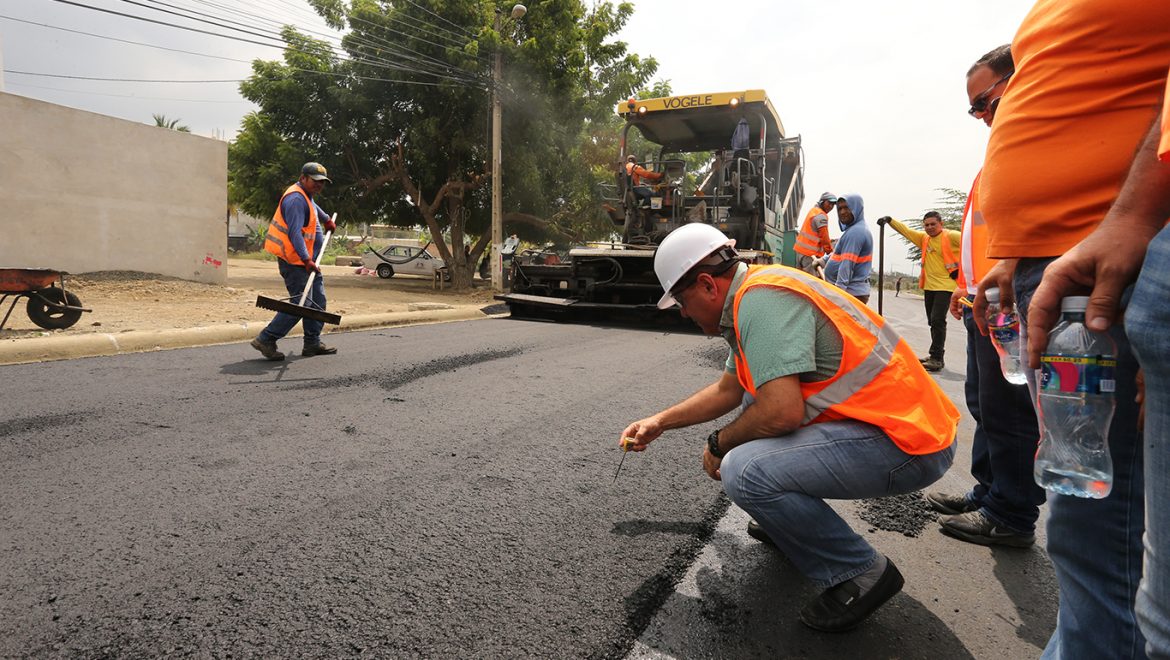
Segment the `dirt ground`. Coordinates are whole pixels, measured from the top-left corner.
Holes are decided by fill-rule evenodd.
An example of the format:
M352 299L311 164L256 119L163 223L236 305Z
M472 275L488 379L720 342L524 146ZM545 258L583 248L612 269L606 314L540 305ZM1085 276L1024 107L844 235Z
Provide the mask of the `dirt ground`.
M274 297L287 297L275 262L228 258L225 265L228 274L226 286L210 285L161 276L122 271L94 273L66 277L67 289L79 297L83 306L91 309L70 329L47 331L33 324L25 310L25 298L20 300L0 335L0 339L66 334L103 333L180 328L269 320L274 313L254 306L258 294ZM406 275L397 275L389 279L357 274L352 267L323 266L328 310L345 316L407 311L410 303L435 302L456 305L491 305L495 303L487 283L476 280L477 287L470 291L436 290L432 280ZM9 310L10 300L0 307L0 319Z

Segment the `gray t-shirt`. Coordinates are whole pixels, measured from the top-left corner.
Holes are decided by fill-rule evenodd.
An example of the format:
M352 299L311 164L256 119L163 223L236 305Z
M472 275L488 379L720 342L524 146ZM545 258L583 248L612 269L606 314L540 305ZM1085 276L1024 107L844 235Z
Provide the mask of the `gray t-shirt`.
M843 350L843 338L826 315L812 302L798 293L771 287L756 287L744 294L739 313L740 331L744 352L756 388L771 380L796 374L801 382L816 382L829 379L836 374L840 366ZM735 374L735 332L732 324L734 297L746 276L747 266L741 264L729 290L721 323L724 329L723 335L731 347L725 366L726 372Z

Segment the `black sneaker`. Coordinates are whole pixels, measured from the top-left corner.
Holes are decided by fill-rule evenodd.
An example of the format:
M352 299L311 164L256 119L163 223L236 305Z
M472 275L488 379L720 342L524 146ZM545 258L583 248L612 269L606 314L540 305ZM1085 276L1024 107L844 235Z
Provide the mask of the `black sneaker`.
M265 358L271 361L279 361L284 360L285 355L278 350L275 342L263 342L257 337L252 340L250 344L253 348L262 353Z
M747 527L747 534L756 540L776 548L775 542L771 538L755 520L749 520Z
M957 539L981 545L1001 545L1013 547L1031 547L1035 541L1035 534L1021 532L996 523L989 518L980 510L949 516L940 516L939 521L942 532Z
M925 499L931 507L931 508L940 513L951 515L960 514L978 510L980 506L978 503L971 500L965 495L955 495L939 492L932 492L925 495Z
M318 355L330 355L335 354L338 352L336 348L330 347L322 343L319 343L314 345L307 345L304 347L301 355L304 357L310 357Z
M857 626L887 601L899 592L904 585L904 579L892 561L887 559L887 567L872 588L862 595L854 580L849 580L829 588L800 612L800 621L812 629L826 632L844 632Z

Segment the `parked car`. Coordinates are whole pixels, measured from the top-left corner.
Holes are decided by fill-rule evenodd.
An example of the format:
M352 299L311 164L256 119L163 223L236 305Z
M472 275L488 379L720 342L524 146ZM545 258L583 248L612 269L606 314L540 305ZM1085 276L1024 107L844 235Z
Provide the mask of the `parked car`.
M378 251L368 250L362 257L362 266L376 272L380 278L389 278L397 274L412 274L430 278L434 276L435 272L445 268L445 262L441 259L433 256L423 248L411 246L392 245ZM444 273L445 279L449 279L449 275Z

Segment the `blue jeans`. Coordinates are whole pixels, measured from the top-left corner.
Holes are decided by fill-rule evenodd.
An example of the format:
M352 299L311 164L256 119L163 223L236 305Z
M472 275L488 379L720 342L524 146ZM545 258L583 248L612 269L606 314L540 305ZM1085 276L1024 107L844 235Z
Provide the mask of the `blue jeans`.
M1136 609L1139 623L1147 641L1149 657L1170 658L1170 336L1166 335L1170 327L1170 229L1163 229L1149 246L1145 261L1126 314L1126 328L1139 362L1143 369L1145 382L1145 411L1146 545L1144 575L1138 595Z
M868 570L877 558L877 552L823 500L873 498L912 492L933 483L945 473L954 458L954 445L933 454L916 456L904 453L877 427L856 421L833 421L806 426L787 436L752 440L727 452L720 466L724 490L733 501L753 517L804 575L823 588L839 584Z
M963 319L968 334L965 390L967 406L976 424L972 447L971 472L977 483L967 497L971 501L979 503L984 514L995 522L1021 532L1033 532L1039 513L1039 506L1045 502L1045 490L1036 484L1032 473L1039 436L1038 426L1028 387L1007 382L1003 376L998 355L989 337L981 334L975 324L972 310L964 308Z
M1137 424L1136 383L1137 363L1123 328L1117 324L1109 331L1119 350L1116 372L1116 409L1109 431L1108 444L1115 472L1111 495L1099 500L1048 493L1047 549L1055 570L1060 592L1057 626L1041 658L1144 658L1144 639L1134 613L1134 602L1142 572L1143 497L1142 440ZM1018 307L1025 323L1028 304L1050 259L1020 259L1013 282Z
M279 311L265 329L261 331L258 337L261 341L273 343L287 335L299 321L303 324L305 347L314 346L320 343L320 335L324 324L320 321L291 315ZM284 281L287 290L294 304L299 303L310 273L302 266L290 264L282 259L278 259L279 272ZM310 293L305 303L305 307L313 307L323 310L327 309L322 275L317 275L314 279Z

